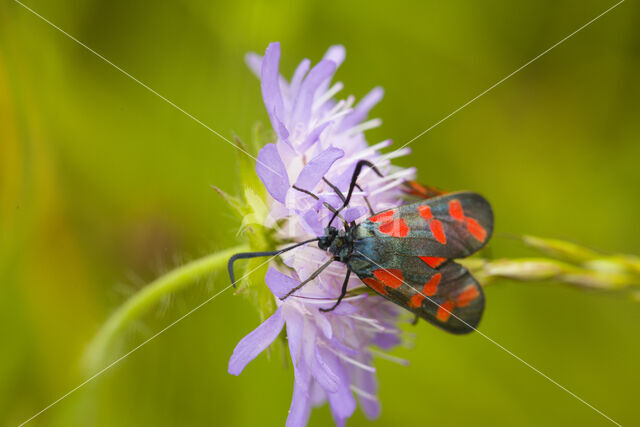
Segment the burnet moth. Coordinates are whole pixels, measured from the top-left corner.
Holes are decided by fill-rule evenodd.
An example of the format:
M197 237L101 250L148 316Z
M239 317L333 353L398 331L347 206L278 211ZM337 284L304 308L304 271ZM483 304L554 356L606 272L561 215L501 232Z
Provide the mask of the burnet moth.
M339 230L331 225L343 209L348 206L360 173L365 165L381 176L375 165L362 159L356 165L346 198L336 187L331 186L345 202L337 209L325 205L334 212L323 235L276 251L243 253L236 254L229 259L228 269L231 280L234 285L233 262L238 259L277 255L310 242L318 242L318 247L328 252L332 257L317 270L281 299L285 299L316 277L334 261L346 263L347 271L340 294L334 306L321 311L330 311L336 308L346 294L351 272L355 273L363 283L378 294L429 322L451 333L462 334L475 330L482 316L485 304L483 289L469 272L453 259L468 257L483 247L491 237L493 229L493 214L490 204L479 194L471 192L444 193L440 190L410 181L405 183L405 193L418 197L421 201L378 212L359 224L343 222L345 230ZM296 188L316 198L311 192Z

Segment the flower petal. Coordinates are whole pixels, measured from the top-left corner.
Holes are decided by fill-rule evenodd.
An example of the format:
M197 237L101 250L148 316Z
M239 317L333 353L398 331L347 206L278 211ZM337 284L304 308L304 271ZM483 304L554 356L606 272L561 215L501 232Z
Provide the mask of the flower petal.
M392 348L401 343L401 341L397 334L393 333L379 333L375 335L373 340L374 344L382 349L388 350Z
M266 274L265 279L266 284L274 295L279 298L284 297L289 291L301 283L297 280L292 278L287 275L280 272L276 269L274 267L270 266Z
M256 172L272 197L283 204L286 197L286 193L289 187L289 182L287 172L275 144L270 143L264 146L260 151L257 158Z
M319 406L325 403L327 399L325 390L319 386L317 382L313 382L310 389L310 395L312 406Z
M313 384L310 371L302 361L304 320L303 315L299 312L297 308L289 304L283 304L283 310L286 321L287 340L289 345L290 354L293 362L295 386L299 392L308 396L310 392L310 388Z
M359 219L368 212L368 208L364 206L357 206L345 209L342 215L347 222L350 222L355 221Z
M328 398L335 421L343 420L352 415L356 407L356 401L351 391L349 377L338 357L329 351L321 349L322 357L330 368L338 377L340 381L337 391L327 393Z
M331 344L334 349L340 352L349 356L352 356L360 354L361 352L355 349L350 347L346 344L345 344L338 339L338 337L334 336L330 341ZM357 345L359 343L353 343Z
M355 305L345 301L342 301L331 313L336 315L345 316L358 313L361 310ZM332 307L336 304L334 298L337 298L338 291L334 291L335 295L332 295L329 300L325 303L319 303L315 305L319 308L327 309ZM363 295L367 294L360 294Z
M364 393L358 394L358 399L365 415L370 419L375 419L379 417L380 413L380 403L376 396L378 387L375 374L369 371L359 369L354 372L354 385ZM371 365L371 356L363 354L357 358L362 364Z
M346 51L343 45L334 45L329 47L323 58L325 60L329 60L335 63L337 68L341 65L344 60L346 56ZM320 95L326 91L329 87L330 81L327 79L320 85L317 91L317 94Z
M294 100L297 96L300 86L305 76L309 70L311 64L310 60L305 58L298 66L293 74L289 88L289 96L290 100ZM289 107L292 108L292 106Z
M252 72L253 72L259 79L261 75L262 57L254 52L250 52L245 55L245 62Z
M306 231L314 235L319 236L323 235L324 231L324 228L318 217L317 212L311 210L307 210L302 216L302 224Z
M305 319L304 325L304 333L302 338L303 342L303 348L304 362L309 369L313 377L326 392L337 392L339 379L336 375L318 354L317 333L315 326Z
M318 139L320 135L324 130L328 126L333 123L330 120L314 128L307 136L301 145L299 145L298 149L300 152L304 152L314 144Z
M326 60L322 60L311 70L302 83L296 100L293 107L291 119L289 124L292 129L300 124L305 127L308 124L311 114L312 105L315 91L325 80L332 76L336 69L336 64L332 61Z
M254 330L240 341L234 350L229 362L228 372L233 375L239 375L247 364L252 360L272 343L274 339L278 336L284 325L284 319L281 308L278 308L275 313L266 320Z
M284 105L280 88L279 59L280 61L280 44L278 42L269 44L262 60L261 73L261 86L264 103L271 120L273 128L280 137L281 128L276 113L281 114L285 113Z
M305 390L302 389L301 384L295 381L294 385L292 401L286 423L286 427L305 427L307 424L309 419L311 408L311 403L310 398Z
M328 340L331 340L333 335L333 330L330 322L326 313L321 312L318 310L310 310L315 321L317 326L323 334Z
M336 194L332 192L333 193L327 193L320 195L319 196L322 202L324 202L336 209L343 205L343 200ZM344 195L347 192L343 192ZM332 182L334 185L336 184ZM332 212L331 215L329 216L332 216Z
M279 137L283 140L291 147L291 144L288 139L289 137L289 132L284 123L280 119L278 114L281 112L274 107L273 112L273 116L272 120L275 121L274 129Z
M295 185L306 190L311 191L328 171L336 160L344 156L344 151L338 148L331 147L319 154L304 166L297 179Z
M356 125L367 118L369 112L382 98L384 94L384 90L380 87L375 87L359 102L352 112L343 119L338 127L338 131L344 131Z
M346 50L343 45L334 45L329 47L323 58L324 59L333 61L338 68L342 63L346 56Z

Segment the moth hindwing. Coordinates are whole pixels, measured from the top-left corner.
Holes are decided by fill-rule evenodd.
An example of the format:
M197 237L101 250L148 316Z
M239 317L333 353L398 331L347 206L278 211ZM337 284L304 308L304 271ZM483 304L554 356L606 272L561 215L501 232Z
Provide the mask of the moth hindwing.
M484 307L484 295L481 287L466 269L451 260L471 255L485 245L493 232L493 214L489 203L479 194L461 191L380 212L357 226L354 232L354 254L348 262L349 266L365 283L379 294L430 322L452 333L466 333L472 331L479 323Z

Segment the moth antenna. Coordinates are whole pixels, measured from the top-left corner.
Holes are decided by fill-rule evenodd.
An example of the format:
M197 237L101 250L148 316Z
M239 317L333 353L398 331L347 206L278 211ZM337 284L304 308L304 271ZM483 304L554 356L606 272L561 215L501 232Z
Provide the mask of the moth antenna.
M229 259L228 264L228 271L231 282L234 288L236 283L233 269L233 265L236 260L241 259L247 259L259 257L272 256L276 256L288 251L296 248L305 244L320 240L320 238L314 238L293 245L276 251L252 252L239 253L235 254Z
M336 210L329 223L329 227L333 221L341 210L345 208L349 203L354 189L357 184L357 179L360 174L364 165L372 169L377 175L381 177L383 176L374 164L366 160L361 160L357 162L351 181L346 199L341 207Z
M333 184L325 177L322 177L323 181L333 189L336 194L340 197L343 203L346 201L346 198L339 188Z

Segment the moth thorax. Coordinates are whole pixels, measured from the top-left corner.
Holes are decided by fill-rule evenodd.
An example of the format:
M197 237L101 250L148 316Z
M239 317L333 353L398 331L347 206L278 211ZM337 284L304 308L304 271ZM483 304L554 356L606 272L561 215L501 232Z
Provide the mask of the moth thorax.
M331 245L328 249L330 253L334 255L337 260L344 262L349 258L353 250L353 242L350 235L340 231L333 241Z

